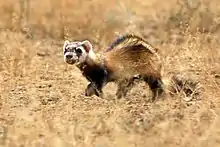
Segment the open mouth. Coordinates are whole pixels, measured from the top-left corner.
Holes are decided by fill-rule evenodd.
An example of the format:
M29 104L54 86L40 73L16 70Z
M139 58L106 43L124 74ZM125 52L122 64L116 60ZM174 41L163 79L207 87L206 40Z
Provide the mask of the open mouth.
M74 60L66 60L66 63L71 64L73 64L77 62Z

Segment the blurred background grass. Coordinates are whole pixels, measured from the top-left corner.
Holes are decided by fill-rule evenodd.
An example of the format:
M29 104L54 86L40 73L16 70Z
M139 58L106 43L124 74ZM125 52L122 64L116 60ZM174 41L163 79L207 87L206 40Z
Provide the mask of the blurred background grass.
M16 1L10 0L0 2L0 8L2 16L0 25L3 30L5 29L18 32L22 32L31 38L40 37L47 37L59 39L70 38L75 39L88 38L93 39L95 43L101 42L101 43L113 38L118 34L127 32L132 33L138 33L147 38L154 38L153 41L164 42L175 40L180 41L184 34L185 33L217 33L219 32L219 2L216 0L195 0L191 1L187 0L179 0L163 1L163 2L156 0L145 1L135 0L137 1L129 0L118 1L114 0L112 1L90 0L92 1L68 0L59 1L57 0L48 0L40 1L24 0ZM173 36L180 36L176 38Z

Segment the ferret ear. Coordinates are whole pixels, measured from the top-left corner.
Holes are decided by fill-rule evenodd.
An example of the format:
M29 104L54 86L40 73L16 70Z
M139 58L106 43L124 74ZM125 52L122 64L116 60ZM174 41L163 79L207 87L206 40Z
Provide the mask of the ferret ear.
M93 49L93 47L91 43L89 42L91 41L86 40L82 42L83 47L85 48L86 52L88 52Z
M69 40L65 40L63 47L63 51L64 51L66 47L70 42Z

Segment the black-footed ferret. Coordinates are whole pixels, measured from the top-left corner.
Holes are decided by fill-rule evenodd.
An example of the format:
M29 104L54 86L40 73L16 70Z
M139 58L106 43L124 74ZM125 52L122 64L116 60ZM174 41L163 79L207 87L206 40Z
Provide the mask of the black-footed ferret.
M163 69L162 63L160 57L157 52L157 49L140 37L132 34L127 34L116 39L110 46L105 53L101 54L94 53L92 45L88 40L71 42L66 40L63 46L64 57L64 61L69 64L74 64L80 69L82 73L87 79L90 82L87 87L85 91L85 95L88 96L96 95L101 97L103 93L102 88L109 82L118 82L118 88L116 94L117 98L124 97L134 84L134 79L141 79L145 81L149 86L152 92L152 101L155 101L156 97L161 95L163 92L162 71Z

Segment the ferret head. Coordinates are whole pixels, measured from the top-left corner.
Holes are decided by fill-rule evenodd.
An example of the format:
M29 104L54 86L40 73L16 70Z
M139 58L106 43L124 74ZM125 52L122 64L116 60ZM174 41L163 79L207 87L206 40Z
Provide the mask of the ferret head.
M67 40L64 42L63 49L64 57L64 61L69 64L73 64L87 62L85 61L89 58L88 57L92 58L94 55L94 54L91 43L87 40L81 42L79 41L71 42Z

